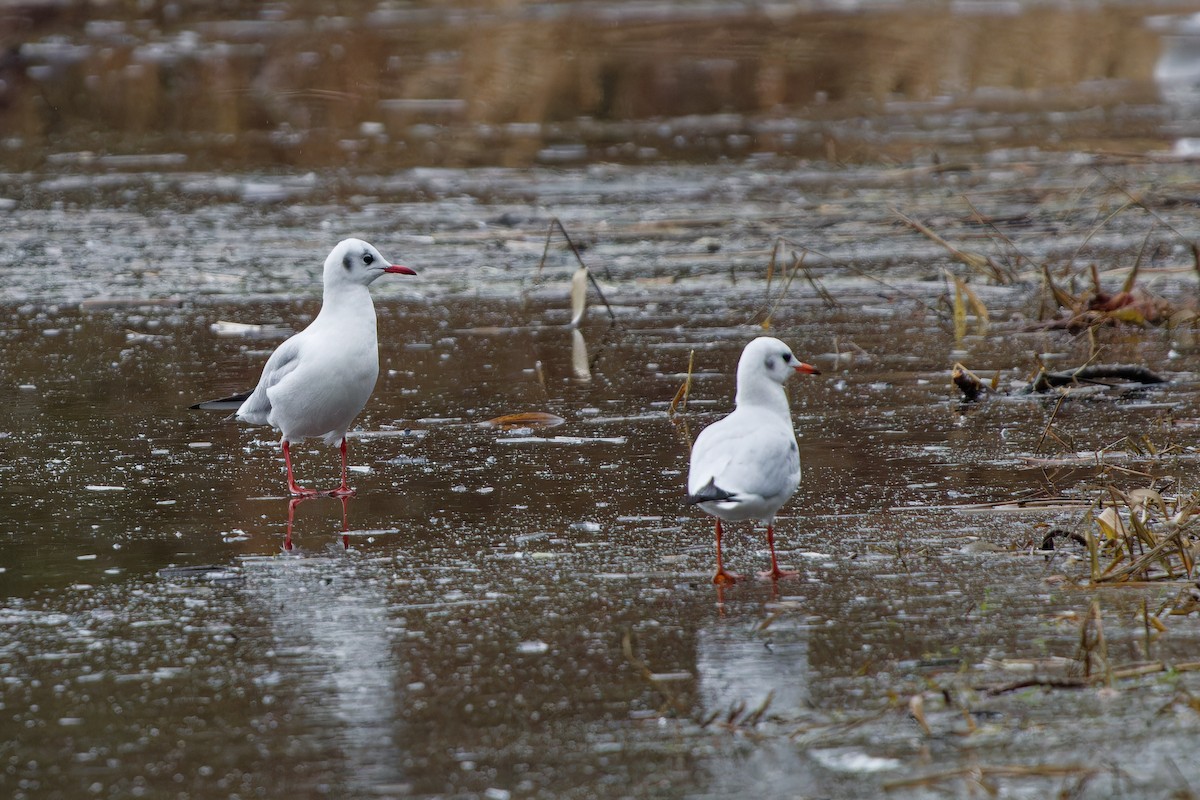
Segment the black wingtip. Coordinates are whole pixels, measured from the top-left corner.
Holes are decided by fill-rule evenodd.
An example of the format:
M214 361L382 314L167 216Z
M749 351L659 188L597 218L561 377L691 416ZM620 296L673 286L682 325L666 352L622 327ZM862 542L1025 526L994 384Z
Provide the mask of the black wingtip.
M686 501L689 505L693 505L706 502L736 501L735 495L716 486L715 482L715 478L710 478L710 481L694 494L688 494Z
M215 400L205 401L189 406L189 410L220 411L237 410L253 392L245 392L240 394Z

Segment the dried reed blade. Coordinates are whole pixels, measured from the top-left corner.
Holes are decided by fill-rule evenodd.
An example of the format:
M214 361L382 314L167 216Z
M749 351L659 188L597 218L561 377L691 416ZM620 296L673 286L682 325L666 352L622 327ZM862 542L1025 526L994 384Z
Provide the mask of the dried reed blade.
M568 327L577 328L585 316L587 307L588 269L581 265L574 273L571 281L570 296L572 311L572 317Z
M921 694L916 694L910 697L908 705L909 713L926 735L932 737L933 733L925 717L924 710L924 701Z
M686 413L688 401L693 380L695 348L689 350L689 360L687 373L684 385L683 410Z
M1184 234L1177 228L1161 217L1155 210L1151 208L1122 185L1102 171L1099 167L1095 167L1097 174L1114 188L1126 196L1131 204L1140 208L1153 218L1157 224L1161 225L1170 231L1183 242L1190 246L1197 261L1197 272L1200 272L1200 251L1196 242Z
M773 700L774 694L773 688L767 694L761 704L744 719L743 724L748 727L753 727L757 725L766 713Z
M1045 284L1050 290L1053 297L1058 306L1066 309L1074 313L1078 313L1082 308L1082 303L1072 295L1059 287L1054 281L1047 266L1043 264L1042 271Z
M1111 688L1113 684L1113 675L1112 668L1108 655L1099 600L1093 599L1088 617L1093 622L1095 650L1104 667L1104 679L1105 685Z
M556 228L561 234L576 260L579 267L585 270L587 279L596 290L599 297L608 312L611 322L615 325L616 317L600 286L583 260L580 252L559 218L555 217L551 219L548 227L542 255L537 270L537 277L540 278L549 254L550 247L554 232ZM604 271L606 279L612 280L606 265ZM574 288L571 295L574 299ZM578 277L577 271L573 279Z
M1097 583L1100 575L1099 562L1099 547L1094 530L1095 526L1091 524L1095 517L1095 510L1099 505L1098 499L1085 514L1082 522L1084 527L1089 557L1090 576L1092 584Z
M1032 259L1028 258L1006 234L1002 231L988 218L983 215L965 194L962 199L978 220L989 227L995 235L1011 249L1016 254L1019 261L1024 261L1033 264ZM1017 280L1017 267L1014 266L1004 272L1009 282Z
M1053 423L1056 418L1063 403L1068 395L1070 390L1068 389L1063 391L1058 400L1050 417L1034 450L1035 455L1039 451L1047 436L1050 434Z
M1080 243L1071 257L1070 262L1073 263L1087 243L1114 218L1135 203L1131 200L1127 201L1118 208L1109 214L1092 228Z
M1157 227L1157 222L1154 222L1151 226L1143 240L1134 264L1122 285L1121 292L1126 293L1131 292L1134 287L1143 262L1143 258L1148 247L1152 236Z
M540 360L536 360L534 366L537 379L542 391L543 399L548 402L549 398L549 395L542 363Z
M959 277L951 274L948 270L944 270L944 274L954 281L956 292L956 317L957 315L957 307L961 301L958 296L960 293L964 301L964 317L966 312L965 305L969 305L980 323L981 334L985 331L990 321L989 313L985 305L968 283Z
M824 286L812 273L811 269L807 265L801 264L804 276L813 289L822 300L826 307L832 309L842 308L842 305Z
M953 310L953 320L955 341L956 345L960 345L966 334L966 308L962 286L961 282L956 280L955 284Z
M765 329L770 329L773 316L781 303L786 297L789 289L795 277L801 269L804 259L807 255L807 251L802 252L799 256L793 250L792 255L793 264L791 270L785 270L785 279L778 295L768 308L766 316L761 326Z
M1011 282L1009 277L990 259L973 252L965 251L953 245L928 227L893 208L892 211L908 226L943 247L955 259L977 272L985 278L1000 284L1005 284Z
M686 382L680 385L668 409L668 417L673 418L676 416L676 410L678 405L686 390Z
M771 288L779 250L784 241L782 237L777 237L772 248L770 258L767 267L764 307L769 307L771 296Z
M1173 546L1181 544L1180 539L1181 535L1178 531L1165 538L1152 548L1141 555L1121 570L1103 575L1101 580L1107 582L1117 582L1122 581L1131 576L1142 574L1151 563L1159 560L1163 552ZM1173 573L1169 573L1173 579Z

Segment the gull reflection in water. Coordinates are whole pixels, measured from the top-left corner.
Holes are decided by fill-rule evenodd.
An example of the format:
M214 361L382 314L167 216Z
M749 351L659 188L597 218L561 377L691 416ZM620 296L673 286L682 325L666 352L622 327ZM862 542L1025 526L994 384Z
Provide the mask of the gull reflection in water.
M310 500L316 499L320 496L302 496L289 499L288 506L287 523L283 549L289 552L293 550L293 533L296 508L301 504ZM349 540L348 507L351 496L343 496L334 499L340 500L342 507L342 543L343 549L349 549Z
M274 698L272 706L285 709L295 727L296 752L330 769L329 779L339 796L386 796L407 793L403 752L397 747L405 682L397 648L403 636L403 620L396 620L388 590L392 578L378 561L349 548L349 497L340 498L342 517L340 543L325 541L326 547L304 548L304 540L312 536L308 524L316 519L328 527L331 518L322 514L303 513L292 544L298 506L318 498L298 498L288 501L285 555L255 560L253 569L247 569L246 588L251 604L270 630L273 670L260 681ZM332 504L318 502L304 510L333 509Z
M774 724L802 719L811 702L808 629L779 617L739 615L733 618L720 616L697 630L696 661L698 696L704 718L752 731L766 719ZM713 769L708 789L713 797L736 794L772 800L798 797L798 793L820 795L824 780L809 757L786 736L768 737L747 753L738 770Z

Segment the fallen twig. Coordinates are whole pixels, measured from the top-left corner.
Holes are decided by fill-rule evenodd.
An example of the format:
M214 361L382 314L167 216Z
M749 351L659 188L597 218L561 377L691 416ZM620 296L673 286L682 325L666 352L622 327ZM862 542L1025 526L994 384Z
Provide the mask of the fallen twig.
M1145 367L1138 365L1118 364L1110 365L1087 365L1074 370L1059 372L1048 372L1043 369L1025 391L1040 393L1059 387L1083 384L1111 385L1104 382L1108 380L1120 380L1143 384L1155 384L1166 383L1167 379Z

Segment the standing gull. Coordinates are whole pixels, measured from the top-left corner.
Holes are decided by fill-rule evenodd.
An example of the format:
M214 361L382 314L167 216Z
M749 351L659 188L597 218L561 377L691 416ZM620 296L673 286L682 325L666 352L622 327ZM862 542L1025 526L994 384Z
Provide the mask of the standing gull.
M717 571L712 582L731 585L739 576L725 570L722 561L722 521L763 520L767 526L767 540L771 556L771 570L761 575L775 579L791 574L779 569L774 546L773 517L799 486L801 471L799 453L784 384L793 373L820 374L816 368L797 359L786 344L772 337L757 337L746 346L738 362L735 411L704 429L697 438L691 451L687 502L716 517L716 547Z
M384 273L417 274L408 267L390 264L373 246L357 238L340 241L325 260L323 275L323 300L320 312L308 327L283 342L268 359L257 387L252 392L191 406L209 410L237 408L236 419L252 424L267 424L281 432L281 447L287 471L288 489L292 495L304 497L319 494L296 484L291 464L290 443L319 436L330 447L340 442L342 465L341 486L327 493L341 498L355 493L347 484L347 455L346 432L371 395L378 377L378 348L375 311L368 286Z

